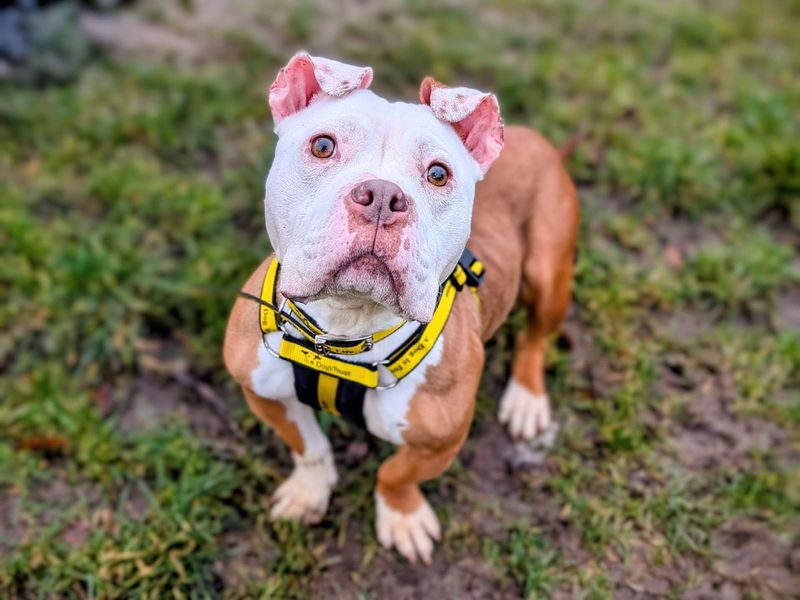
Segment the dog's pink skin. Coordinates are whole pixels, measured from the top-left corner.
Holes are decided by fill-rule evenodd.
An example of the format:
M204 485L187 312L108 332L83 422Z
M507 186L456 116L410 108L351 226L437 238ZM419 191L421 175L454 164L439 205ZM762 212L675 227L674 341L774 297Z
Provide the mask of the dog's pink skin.
M494 95L462 87L450 88L428 76L421 84L420 95L422 103L430 106L433 113L438 119L452 124L470 153L485 173L501 152L504 142L504 131L497 100Z
M316 94L322 92L332 97L341 97L357 89L366 89L372 81L372 69L368 67L356 67L328 59L310 56L302 52L296 55L280 72L270 88L269 102L273 117L276 123L308 106Z
M350 187L340 192L335 202L336 208L326 226L319 232L322 239L335 240L316 261L316 270L321 275L315 278L297 279L285 277L281 278L281 294L287 297L307 301L321 295L363 295L389 307L408 313L415 311L407 294L408 265L415 260L414 254L416 245L412 235L417 218L415 203L411 197L406 195L408 210L388 226L382 219L376 224L361 215L357 205L350 199L352 188L374 177L367 175Z

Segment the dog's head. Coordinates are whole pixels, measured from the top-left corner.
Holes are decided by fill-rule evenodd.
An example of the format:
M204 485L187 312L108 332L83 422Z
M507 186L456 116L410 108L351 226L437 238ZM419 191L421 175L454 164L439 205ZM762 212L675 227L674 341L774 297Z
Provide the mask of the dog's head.
M496 97L467 88L448 88L428 77L420 84L421 104L390 102L368 90L373 70L299 53L282 69L270 89L269 99L279 140L266 184L265 204L266 226L281 265L280 294L303 302L334 295L368 298L407 318L422 322L431 320L440 284L451 273L469 237L475 186L503 149L503 128Z

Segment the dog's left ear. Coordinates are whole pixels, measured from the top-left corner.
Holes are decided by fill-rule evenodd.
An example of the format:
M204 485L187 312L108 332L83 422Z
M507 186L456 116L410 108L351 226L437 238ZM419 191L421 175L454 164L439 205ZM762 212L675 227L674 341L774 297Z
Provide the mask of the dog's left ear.
M435 117L452 125L475 161L485 173L500 154L504 141L504 129L497 98L492 94L464 87L450 88L430 77L423 79L420 90L420 96L422 103L430 107Z
M307 107L320 92L333 97L342 97L358 89L366 89L372 81L372 69L368 67L361 67L349 65L333 60L320 57L313 57L305 52L299 52L279 72L269 91L269 103L275 124Z

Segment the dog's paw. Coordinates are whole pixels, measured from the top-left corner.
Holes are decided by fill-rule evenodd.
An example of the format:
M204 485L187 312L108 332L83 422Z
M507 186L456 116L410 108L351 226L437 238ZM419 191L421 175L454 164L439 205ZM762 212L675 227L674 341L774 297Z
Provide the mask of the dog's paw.
M499 417L500 422L507 425L509 432L514 439L530 441L540 434L547 430L551 423L550 401L547 395L532 393L513 379L510 379L500 402Z
M296 465L291 475L278 488L271 498L272 506L270 517L274 520L292 520L312 524L318 523L323 517L327 510L332 488L338 479L332 455L329 450L323 457L312 461L306 460L295 456Z
M440 539L440 527L438 519L428 502L424 500L421 506L411 513L404 513L394 510L387 506L380 494L376 493L376 527L378 539L382 546L387 549L394 547L407 559L414 564L419 557L424 564L431 564L434 542Z

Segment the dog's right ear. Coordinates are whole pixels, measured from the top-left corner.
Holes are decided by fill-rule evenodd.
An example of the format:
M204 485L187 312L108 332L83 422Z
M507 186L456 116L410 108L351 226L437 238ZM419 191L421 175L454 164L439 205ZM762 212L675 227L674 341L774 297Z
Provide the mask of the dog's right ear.
M372 81L372 68L348 65L334 60L311 56L305 52L298 52L278 74L269 91L269 103L275 124L305 108L321 93L334 97L342 97L358 89L366 89Z

